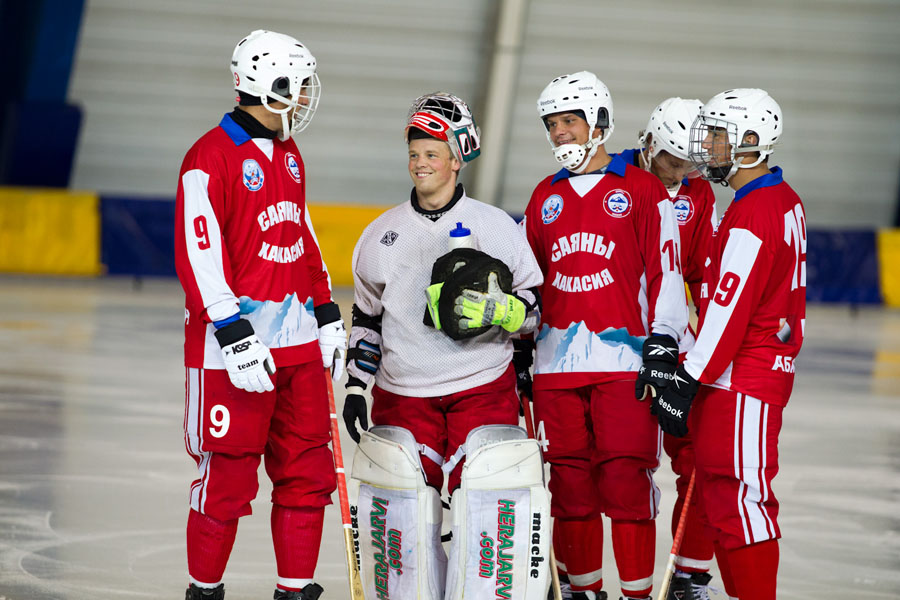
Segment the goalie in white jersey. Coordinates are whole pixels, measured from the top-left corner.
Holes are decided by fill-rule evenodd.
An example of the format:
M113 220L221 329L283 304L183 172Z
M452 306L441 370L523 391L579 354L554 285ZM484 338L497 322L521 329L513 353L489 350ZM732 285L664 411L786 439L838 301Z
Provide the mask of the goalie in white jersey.
M366 228L353 251L355 297L348 363L349 378L343 416L351 437L358 442L357 420L363 429L368 429L364 391L372 380L372 420L375 425L407 428L415 438L414 462L420 462L428 488L441 491L445 471L449 473L448 492L460 487L466 436L475 428L487 425L517 425L519 405L514 370L511 365L514 335L532 332L539 321L538 287L543 277L522 230L506 212L470 198L457 181L458 171L480 154L478 131L468 107L459 97L436 92L416 99L407 116L408 167L414 186L410 199L384 213ZM436 583L425 597L442 597L443 577ZM446 259L439 261L454 246L468 246ZM434 515L440 533L440 506ZM363 552L370 543L361 539Z

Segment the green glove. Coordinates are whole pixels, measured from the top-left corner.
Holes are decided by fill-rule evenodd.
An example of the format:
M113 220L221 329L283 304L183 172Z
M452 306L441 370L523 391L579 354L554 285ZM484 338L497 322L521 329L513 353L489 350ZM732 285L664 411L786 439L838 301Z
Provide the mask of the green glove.
M469 329L494 325L499 325L509 332L516 332L522 325L526 316L525 304L513 295L505 294L500 288L496 272L491 272L488 277L488 289L487 293L464 289L456 299L454 305L454 312L461 317L459 324L461 329Z
M430 315L435 328L439 330L441 329L439 313L439 303L441 290L444 284L445 283L435 283L426 288L427 302L427 309Z

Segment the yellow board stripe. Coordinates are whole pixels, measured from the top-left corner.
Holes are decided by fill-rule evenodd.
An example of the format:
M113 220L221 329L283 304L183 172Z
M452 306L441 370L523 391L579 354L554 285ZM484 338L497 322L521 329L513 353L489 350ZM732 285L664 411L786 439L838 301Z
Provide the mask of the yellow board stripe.
M882 229L877 232L877 251L879 264L881 291L886 306L900 307L900 229Z
M14 188L0 187L0 271L60 275L97 275L101 273L99 199L96 193L36 188Z

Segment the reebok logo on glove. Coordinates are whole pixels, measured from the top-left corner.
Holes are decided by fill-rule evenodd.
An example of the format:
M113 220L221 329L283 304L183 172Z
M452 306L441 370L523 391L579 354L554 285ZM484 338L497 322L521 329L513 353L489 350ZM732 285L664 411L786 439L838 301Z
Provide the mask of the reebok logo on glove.
M659 406L669 413L673 416L679 419L683 419L683 411L675 408L668 403L664 401L661 396L658 401Z
M233 345L233 353L239 353L245 351L251 347L251 342L246 342L240 343Z
M673 348L654 343L648 345L648 351L647 355L653 357L668 357L675 358L677 355L677 347L673 349Z

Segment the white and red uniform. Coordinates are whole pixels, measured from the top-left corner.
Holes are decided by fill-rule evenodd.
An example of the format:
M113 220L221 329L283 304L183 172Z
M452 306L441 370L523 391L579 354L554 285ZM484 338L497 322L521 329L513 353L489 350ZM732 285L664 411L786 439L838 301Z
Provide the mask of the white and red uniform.
M196 142L184 159L178 183L175 238L177 272L185 292L185 364L187 371L185 446L200 468L200 477L191 488L191 507L197 512L225 521L250 513L250 502L257 493L256 473L263 451L266 455L266 468L274 484L273 503L289 507L322 507L330 503L330 495L336 486L329 443L329 420L325 376L318 344L314 307L331 301L330 283L306 209L304 165L294 141L252 137L227 114L219 124ZM264 393L245 392L230 384L213 324L238 314L251 323L258 338L271 349L277 371L272 377L276 390Z
M443 478L440 466L456 452L472 428L491 424L518 424L518 399L512 359L512 334L497 326L474 338L458 341L423 323L432 268L437 259L448 252L449 233L459 222L471 231L475 248L505 263L513 274L512 291L531 306L537 301L530 289L541 285L542 275L520 227L502 210L470 198L458 185L453 201L437 220L432 220L407 201L385 212L366 227L353 252L356 308L367 316L381 319L381 331L357 325L351 329L350 347L362 340L381 346L382 358L374 377L372 423L406 427L426 449L422 461L428 484L441 489ZM540 316L535 308L517 333L532 332ZM347 371L367 384L374 376L358 369L351 360ZM451 492L460 482L461 462L450 473L448 488Z
M620 585L629 596L646 596L652 586L654 519L658 511L659 491L651 477L659 462L660 432L646 405L634 400L634 376L641 364L642 343L650 333L668 335L679 341L687 326L688 315L680 266L679 234L672 204L661 181L615 156L603 172L575 175L564 169L545 179L535 188L525 213L525 231L544 274L542 324L536 339L534 379L536 417L548 440L545 456L551 465L552 513L557 520L557 557L567 571L574 590L599 590L602 584L602 512L614 520L613 544L642 547L640 559L619 562ZM616 521L644 522L645 526L627 540L617 537Z
M718 536L717 542L728 550L780 537L777 521L778 504L770 485L778 469L777 443L784 407L789 399L794 379L794 362L803 341L805 321L806 263L806 218L801 200L782 178L781 168L773 168L770 173L750 182L737 191L714 236L700 297L700 318L698 339L685 358L684 369L702 384L688 417L695 444L698 490L701 494L707 517Z
M700 290L713 233L718 224L714 192L709 182L699 178L684 179L678 191L669 192L679 227L681 246L681 261L684 279L695 305L699 304ZM713 556L713 543L707 538L698 507L698 494L693 494L677 559L676 566L683 572L705 572L709 570ZM694 451L690 433L680 439L664 433L663 446L670 459L673 471L678 475L676 481L677 497L673 511L671 527L674 537L684 504L684 500L694 468ZM695 342L695 333L690 326L679 344L682 358ZM640 150L634 149L620 152L625 161L638 167Z

